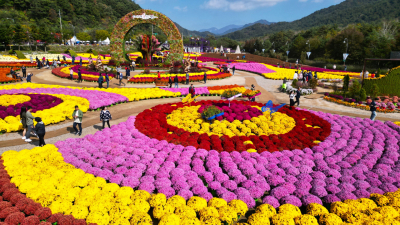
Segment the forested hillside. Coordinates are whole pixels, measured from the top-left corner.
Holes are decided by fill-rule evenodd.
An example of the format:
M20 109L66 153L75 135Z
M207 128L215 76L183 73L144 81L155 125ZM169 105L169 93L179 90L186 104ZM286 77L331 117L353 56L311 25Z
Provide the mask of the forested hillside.
M238 40L243 40L255 37L258 37L277 32L287 30L293 30L295 31L307 29L318 26L335 24L338 26L345 26L349 24L366 23L371 23L398 18L400 17L400 1L396 0L347 0L339 4L315 12L310 15L298 20L291 22L281 22L269 25L257 24L223 36Z

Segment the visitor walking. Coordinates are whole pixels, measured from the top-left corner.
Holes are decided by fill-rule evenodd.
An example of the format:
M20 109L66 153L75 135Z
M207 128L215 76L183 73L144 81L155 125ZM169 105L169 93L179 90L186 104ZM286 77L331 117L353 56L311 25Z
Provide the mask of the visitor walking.
M161 80L161 76L159 71L157 71L158 80Z
M26 75L26 67L23 65L21 68L21 69L23 73L23 76L25 79Z
M78 70L78 83L82 83L82 77L80 67Z
M178 84L179 80L178 81L178 76L176 75L174 79L175 87L176 88L178 88Z
M132 71L135 71L135 67L136 67L135 61L132 61Z
M73 80L73 71L71 66L70 71L70 79Z
M121 81L123 80L123 75L121 71L119 74L119 84L121 87L122 83L124 84L125 87L127 85Z
M298 107L300 103L301 92L300 90L301 90L299 86L296 93L296 102Z
M75 56L72 56L72 65L75 65Z
M66 58L63 54L63 61L66 61Z
M302 81L303 79L303 74L301 70L299 74L298 72L298 81Z
M20 117L20 121L22 125L23 129L22 138L24 140L26 139L25 135L26 135L27 128L26 113L27 111L25 106L23 106L22 108L21 106Z
M373 99L370 105L371 117L369 118L373 121L375 121L376 115L377 117L376 111L376 107L377 105L375 101L379 100L379 98L375 98L374 101Z
M234 65L232 68L232 75L234 75L236 69Z
M173 84L171 77L169 77L168 84L169 84L169 88L172 88L172 82Z
M118 75L119 75L120 71L120 66L117 66L116 70Z
M75 131L75 135L77 135L81 136L82 132L82 124L83 112L80 110L78 105L76 105L75 108L74 112L72 114L73 119L74 117L73 128ZM78 130L76 126L79 126L79 132Z
M107 83L107 90L109 87L109 77L107 73L105 75L105 79Z
M186 85L190 84L189 83L189 73L187 71L186 76Z
M101 108L102 110L100 114L100 121L102 121L102 129L106 128L105 127L105 123L107 123L107 124L110 129L110 124L109 122L112 118L111 114L107 109L107 107L103 107Z
M335 71L336 69L336 65L334 63L333 68Z
M289 96L290 100L290 109L292 109L295 104L294 97L295 99L295 92L293 91L291 91Z
M81 67L82 65L82 57L80 57L80 62L79 63Z
M35 129L34 129L39 139L39 146L42 147L45 145L46 145L44 140L45 132L46 134L45 128L45 124L43 123L41 118L40 117L36 117L35 120L37 123Z
M30 57L30 63L33 63L33 58L31 54Z
M317 71L315 71L314 76L315 79L318 79Z
M193 84L191 84L191 86L189 88L189 94L190 92L192 99L195 95L195 90Z
M203 77L205 85L207 80L207 75L205 71L204 73L204 76Z
M99 88L102 88L103 80L104 82L102 74L100 73L98 80Z
M126 68L126 74L127 80L129 80L130 74L130 70L129 66L127 67Z
M32 108L33 107L29 106L27 108L26 116L25 114L27 130L25 140L27 142L31 142L32 140L30 139L31 133L34 129L33 123L33 119L35 119L35 117L31 114Z

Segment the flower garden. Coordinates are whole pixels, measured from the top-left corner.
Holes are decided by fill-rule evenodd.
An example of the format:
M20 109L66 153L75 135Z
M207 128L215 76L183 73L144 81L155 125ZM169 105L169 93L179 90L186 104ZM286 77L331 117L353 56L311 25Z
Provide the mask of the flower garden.
M400 202L399 155L400 126L393 123L346 117L307 110L283 108L274 113L262 110L263 104L245 101L232 101L230 107L223 100L215 101L197 101L189 106L182 103L163 104L144 111L126 121L82 138L70 139L30 150L4 152L0 164L0 194L3 201L0 205L0 218L9 224L37 224L41 221L60 224L217 224L272 224L324 224L399 224L398 200ZM13 101L7 101L0 97L2 104L15 105L28 104L38 98L48 99L48 107L59 103L62 99L58 96L19 93ZM201 114L208 106L214 106L226 113L211 121L202 118Z
M95 82L97 82L99 78L100 74L99 72L87 71L84 67L77 65L75 66L59 67L52 70L52 73L56 76L67 79L70 79L70 68L72 68L73 72L73 78L74 80L78 80L78 69L81 69L81 76L84 81ZM115 76L115 74L109 73L109 79L112 80ZM102 73L102 76L105 76L105 73ZM105 80L104 78L104 82L106 82Z

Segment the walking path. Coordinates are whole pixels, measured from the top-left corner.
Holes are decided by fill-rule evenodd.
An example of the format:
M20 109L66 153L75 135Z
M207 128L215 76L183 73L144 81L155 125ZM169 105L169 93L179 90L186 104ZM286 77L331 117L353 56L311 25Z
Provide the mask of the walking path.
M266 79L259 75L243 71L236 71L234 76L223 80L213 81L208 81L207 84L201 83L195 83L196 87L203 86L230 85L233 84L243 85L248 88L253 84L263 93L259 96L255 98L257 102L265 103L271 100L277 104L288 103L289 99L288 95L277 90L283 81ZM327 113L338 114L345 116L366 118L370 118L370 112L361 109L351 108L323 100L323 93L330 90L319 88L319 92L313 95L301 97L300 102L300 107L317 111L322 111ZM114 118L110 123L114 125L124 121L130 116L136 115L146 109L151 108L159 104L180 102L182 98L168 98L164 99L156 99L131 102L118 105L108 108ZM33 142L29 143L24 142L21 138L22 132L18 133L9 133L0 135L0 154L11 149L19 151L25 149L30 149L38 145L38 138L32 137ZM72 121L65 121L65 122L45 127L47 131L45 138L46 144L53 144L59 141L78 137L73 134ZM34 83L38 83L85 87L96 87L96 83L85 82L81 84L65 79L59 78L51 74L51 70L42 70L37 74L38 70L30 68L28 72L32 71L35 75L32 80ZM83 124L83 132L81 138L89 134L93 134L101 129L102 125L99 119L99 111L90 111L84 114ZM378 113L377 119L384 121L399 121L399 114L388 114ZM134 85L130 84L125 87L135 87L139 88L150 87L154 87L154 85ZM219 100L221 97L199 97L198 100ZM116 80L111 82L112 87L119 87ZM188 87L188 85L180 85L180 87ZM243 97L238 100L245 100Z

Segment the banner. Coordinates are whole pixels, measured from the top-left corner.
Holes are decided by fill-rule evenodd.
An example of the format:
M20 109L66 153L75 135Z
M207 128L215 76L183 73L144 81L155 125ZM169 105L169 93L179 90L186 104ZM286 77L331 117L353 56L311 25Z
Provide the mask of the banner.
M273 49L274 54L275 53L275 49Z
M266 49L262 49L263 54L265 50Z
M311 52L307 52L308 60L309 58L309 57L311 54Z
M288 56L290 51L285 52L287 53Z
M346 60L349 54L348 53L344 53L343 56L343 61L347 61Z

